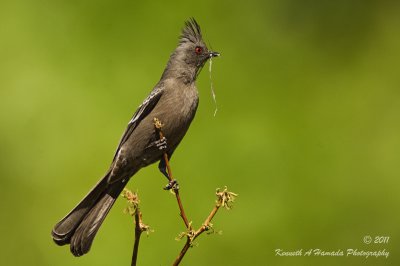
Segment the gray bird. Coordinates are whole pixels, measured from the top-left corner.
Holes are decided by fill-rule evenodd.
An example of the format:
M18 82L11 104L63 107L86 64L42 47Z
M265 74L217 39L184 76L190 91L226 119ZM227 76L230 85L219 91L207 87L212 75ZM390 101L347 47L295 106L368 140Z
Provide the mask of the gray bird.
M208 59L218 56L220 53L209 51L202 38L200 27L193 17L186 22L181 34L178 46L172 54L169 60L160 80L148 96L135 112L126 129L119 144L110 167L104 176L74 209L55 225L52 231L52 237L56 244L61 245L70 244L70 249L74 256L84 255L89 251L94 238L98 230L115 201L131 177L142 168L159 161L159 169L167 178L166 164L162 156L165 151L170 159L174 151L185 135L195 115L198 104L198 93L195 83L197 76ZM161 131L166 138L161 140L155 129L153 119L158 118L164 125ZM172 183L166 187L171 188Z

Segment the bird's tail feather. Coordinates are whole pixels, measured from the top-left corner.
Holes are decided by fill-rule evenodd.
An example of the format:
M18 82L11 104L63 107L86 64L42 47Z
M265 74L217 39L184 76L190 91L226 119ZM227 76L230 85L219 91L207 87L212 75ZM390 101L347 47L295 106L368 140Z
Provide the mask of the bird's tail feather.
M89 252L91 245L96 234L105 218L126 184L125 182L119 181L110 185L105 193L101 197L91 210L86 215L83 220L77 228L72 237L70 243L70 249L74 256L81 256Z
M88 252L95 236L100 226L120 193L126 184L125 182L119 181L112 184L107 184L108 174L95 185L95 186L73 210L57 224L55 226L52 231L53 240L59 245L71 244L70 245L71 252L76 256L80 256Z

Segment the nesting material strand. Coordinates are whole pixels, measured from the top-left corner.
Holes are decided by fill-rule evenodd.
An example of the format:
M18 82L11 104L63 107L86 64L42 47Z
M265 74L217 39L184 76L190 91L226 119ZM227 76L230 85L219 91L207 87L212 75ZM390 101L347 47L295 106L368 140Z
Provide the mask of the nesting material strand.
M209 60L209 76L210 80L211 92L213 99L215 107L214 116L215 117L218 110L217 102L216 99L216 95L213 87L212 76L212 56Z

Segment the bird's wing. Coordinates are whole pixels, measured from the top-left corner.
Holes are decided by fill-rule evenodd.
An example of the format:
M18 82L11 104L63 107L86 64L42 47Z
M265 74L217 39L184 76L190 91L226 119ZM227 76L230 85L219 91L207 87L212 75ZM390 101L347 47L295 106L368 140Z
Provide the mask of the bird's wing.
M113 161L114 161L121 147L126 141L130 136L137 126L153 109L154 108L161 97L163 93L163 89L160 87L156 87L150 94L143 102L136 111L128 124L127 128L124 133L121 139L115 154L114 157Z

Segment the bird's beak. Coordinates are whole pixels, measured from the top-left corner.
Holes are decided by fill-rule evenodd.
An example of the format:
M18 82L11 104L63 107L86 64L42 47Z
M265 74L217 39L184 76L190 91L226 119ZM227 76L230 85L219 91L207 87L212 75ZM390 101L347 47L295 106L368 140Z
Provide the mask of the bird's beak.
M220 56L220 53L211 51L210 53L209 51L209 58L216 57Z

